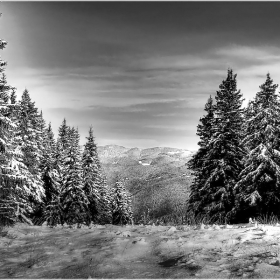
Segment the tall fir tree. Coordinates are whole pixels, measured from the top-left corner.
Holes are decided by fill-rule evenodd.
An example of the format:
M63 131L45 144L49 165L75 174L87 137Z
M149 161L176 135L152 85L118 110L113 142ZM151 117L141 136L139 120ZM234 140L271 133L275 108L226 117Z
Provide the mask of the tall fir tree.
M47 204L57 197L59 192L59 178L57 169L56 158L55 159L56 153L56 145L53 132L52 129L51 124L50 122L48 126L45 130L44 128L43 141L43 146L44 146L41 164L42 174L42 179L44 183L45 195L45 204Z
M42 150L42 158L40 166L41 170L41 178L43 182L44 192L45 190L45 196L41 204L38 208L36 215L34 215L34 223L39 225L46 221L49 225L53 225L60 220L62 212L61 211L58 218L56 218L57 207L60 210L59 206L54 208L53 208L58 201L59 193L60 189L59 178L59 174L57 169L56 158L56 145L52 128L50 123L46 129L42 124L42 133L43 137ZM52 210L55 212L53 214Z
M245 169L240 173L239 180L235 187L237 197L235 210L240 220L246 220L250 217L262 214L269 214L273 213L280 216L280 125L280 107L279 96L276 92L278 85L274 83L268 73L265 83L260 86L260 90L256 95L255 99L248 104L247 111L247 116L244 143L247 149L247 155L245 158Z
M243 168L242 160L245 154L245 151L241 143L242 134L241 134L243 119L243 109L241 108L243 100L241 92L237 88L236 74L234 75L232 70L229 68L226 80L225 79L219 87L221 89L217 92L214 119L211 128L211 137L207 149L207 153L204 157L203 170L208 177L199 193L201 198L200 205L203 212L214 218L224 222L234 220L234 214L232 210L234 206L234 187L238 179L239 174Z
M12 139L14 135L14 131L16 126L12 118L12 111L9 103L11 87L7 83L6 77L4 72L6 64L1 58L0 61L0 128L0 225L13 225L16 220L16 216L17 202L15 189L16 187L16 176L14 168L15 166L13 159L14 157L14 151L13 146ZM0 40L0 49L2 50L7 46L7 42L3 40Z
M21 149L23 156L22 164L26 167L21 170L25 177L25 187L29 195L26 199L26 203L30 206L31 212L42 202L45 195L42 181L41 176L40 164L42 157L42 149L41 145L42 141L42 137L40 125L40 115L38 114L38 110L35 106L35 102L32 102L28 90L24 90L22 97L19 103L20 108L19 111L19 131L21 139Z
M70 144L69 140L70 138L69 134L70 132L70 128L67 124L66 119L64 118L62 123L59 127L58 132L58 138L57 138L55 154L57 168L59 176L60 184L61 186L63 178L62 177L63 159L65 158L65 154Z
M108 185L107 179L106 178L105 173L101 168L101 182L99 190L100 195L100 199L101 207L102 211L100 216L99 223L105 224L107 223L108 224L112 223L113 215L112 210L113 212L113 199L114 195L112 191L112 187Z
M113 201L112 220L113 224L118 225L125 225L131 223L132 223L133 216L132 218L132 212L131 199L130 195L126 190L124 184L124 182L117 177L115 184L113 188Z
M91 217L91 221L96 223L100 221L103 209L102 204L100 190L102 182L99 158L98 159L97 147L94 140L93 134L92 127L90 127L89 134L86 144L85 143L82 159L83 181L84 191L89 201L89 208Z
M200 123L197 128L197 134L200 138L200 141L198 142L199 148L197 152L188 163L188 168L193 171L194 179L193 183L190 187L191 192L189 197L187 210L189 215L192 214L197 215L203 210L201 203L200 191L203 187L209 175L205 169L204 164L205 159L209 151L209 144L212 134L212 128L214 117L214 106L212 97L210 96L205 106L204 110L206 111L206 115L200 118Z
M62 123L59 128L58 133L57 145L59 149L60 150L65 151L69 146L69 138L70 128L67 124L66 121L65 117Z
M12 225L17 221L24 219L26 222L30 222L22 212L20 209L25 209L25 201L22 197L27 197L29 193L29 190L25 188L25 184L26 178L22 171L26 168L22 162L22 153L19 146L21 142L17 133L18 129L18 115L19 107L16 100L15 88L8 85L5 74L5 70L6 62L0 59L0 76L1 74L0 83L0 224L5 225ZM7 43L6 41L0 39L0 49L2 50L6 47Z
M68 144L62 160L62 171L61 200L60 199L65 216L65 222L68 224L82 223L86 224L90 224L90 215L88 206L89 204L88 198L84 192L83 188L81 164L81 159L79 143L79 132L74 128L70 128L68 135Z

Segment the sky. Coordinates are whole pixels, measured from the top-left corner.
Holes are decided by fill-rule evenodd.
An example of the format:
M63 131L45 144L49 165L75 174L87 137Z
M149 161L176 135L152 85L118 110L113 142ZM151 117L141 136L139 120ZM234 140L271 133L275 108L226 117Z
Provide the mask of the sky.
M16 88L19 100L24 89L28 89L32 100L43 114L47 123L51 122L55 135L64 118L70 126L78 127L81 137L81 144L85 143L89 128L92 124L97 145L117 145L144 148L160 146L196 150L198 139L196 132L199 120L204 114L204 106L211 94L213 98L221 83L226 77L228 68L232 68L237 75L237 85L245 99L244 107L248 100L253 98L269 72L275 83L280 83L280 40L279 33L280 19L279 14L280 2L80 2L9 2L1 1L0 6L2 16L0 20L0 38L8 42L7 48L1 52L2 59L8 62L6 72L8 83Z

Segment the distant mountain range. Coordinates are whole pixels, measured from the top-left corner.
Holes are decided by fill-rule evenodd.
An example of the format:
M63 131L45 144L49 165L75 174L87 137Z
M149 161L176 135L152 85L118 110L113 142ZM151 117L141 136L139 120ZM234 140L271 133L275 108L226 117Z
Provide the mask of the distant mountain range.
M108 145L104 146L98 146L98 152L100 159L103 163L111 163L116 164L120 158L128 158L135 161L138 161L139 164L146 165L152 165L157 162L153 161L159 157L169 159L168 161L177 161L181 159L189 159L194 153L194 151L184 149L180 149L167 147L158 147L142 149L138 148L126 148L122 146L114 145ZM113 161L116 160L116 162Z
M128 148L116 145L98 146L98 154L109 184L113 183L117 175L126 180L126 187L133 196L134 213L140 217L147 209L153 209L154 215L160 215L161 211L168 215L168 211L160 208L167 207L167 204L173 204L168 206L170 208L174 204L184 204L189 194L189 188L192 178L191 171L187 168L186 164L195 152L185 149L181 149L166 147L157 147L144 149L136 148Z

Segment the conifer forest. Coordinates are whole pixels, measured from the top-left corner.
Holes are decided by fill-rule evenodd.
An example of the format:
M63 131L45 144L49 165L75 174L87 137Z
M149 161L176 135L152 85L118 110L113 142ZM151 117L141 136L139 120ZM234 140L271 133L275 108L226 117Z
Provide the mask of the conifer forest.
M18 222L23 222L29 224L41 225L45 222L51 226L62 224L83 224L88 225L92 222L102 224L106 223L121 224L131 223L132 216L130 196L127 192L121 180L116 180L115 185L109 187L102 172L98 156L92 128L90 126L86 144L82 152L79 143L80 138L78 128L68 126L65 118L62 122L58 132L58 138L55 140L51 125L46 123L43 117L43 112L39 112L27 89L17 98L16 89L9 85L5 73L6 62L1 59L0 64L1 79L0 84L0 167L0 225L5 226L11 226ZM1 51L6 47L7 42L1 39L0 44Z
M0 84L0 162L1 166L0 187L0 224L6 226L11 226L18 222L41 226L45 221L50 226L69 224L89 225L92 223L122 225L133 223L132 202L130 193L126 189L124 181L117 175L113 184L108 184L99 159L93 128L89 127L86 143L82 150L79 143L80 139L78 128L69 126L65 118L59 127L57 140L55 139L51 124L46 122L27 89L21 94L9 83L5 74L6 62L1 59L0 66L1 77ZM280 215L280 102L277 83L275 84L269 73L253 99L244 107L243 96L237 85L237 75L229 68L214 97L210 96L205 105L205 115L200 118L196 133L200 137L198 150L187 164L193 175L189 196L186 200L184 222L188 223L192 217L207 216L221 223L238 223L247 221L251 217L263 215ZM0 40L1 51L5 49L7 42Z

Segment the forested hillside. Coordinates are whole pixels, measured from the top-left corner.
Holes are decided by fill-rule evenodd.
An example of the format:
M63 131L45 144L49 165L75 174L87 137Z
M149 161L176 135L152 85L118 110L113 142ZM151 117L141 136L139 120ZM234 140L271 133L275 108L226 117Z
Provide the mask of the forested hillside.
M104 146L98 147L98 153L105 173L107 177L108 183L113 183L116 174L119 174L125 182L125 186L132 196L132 205L134 216L134 221L139 222L148 223L170 221L182 223L185 217L186 207L190 189L189 187L193 177L186 164L194 153L193 151L164 147L157 147L145 149L135 148L127 148L115 145Z

